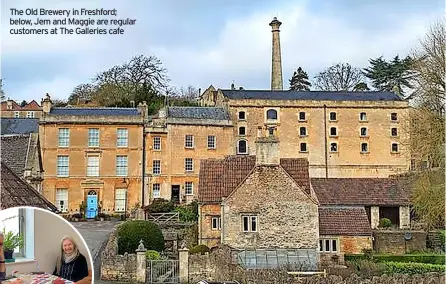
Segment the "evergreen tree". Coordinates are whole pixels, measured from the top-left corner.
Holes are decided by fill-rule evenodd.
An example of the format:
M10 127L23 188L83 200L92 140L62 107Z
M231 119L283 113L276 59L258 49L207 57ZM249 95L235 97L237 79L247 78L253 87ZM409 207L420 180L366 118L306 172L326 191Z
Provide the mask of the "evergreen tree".
M311 86L307 73L300 67L294 73L291 79L289 80L290 84L290 90L307 91L309 91Z
M374 88L381 91L396 91L400 96L404 96L403 88L412 88L410 81L413 76L413 72L410 70L413 60L409 56L401 60L398 55L393 58L393 60L388 62L381 57L374 59L369 59L370 67L364 69L364 75L371 80Z

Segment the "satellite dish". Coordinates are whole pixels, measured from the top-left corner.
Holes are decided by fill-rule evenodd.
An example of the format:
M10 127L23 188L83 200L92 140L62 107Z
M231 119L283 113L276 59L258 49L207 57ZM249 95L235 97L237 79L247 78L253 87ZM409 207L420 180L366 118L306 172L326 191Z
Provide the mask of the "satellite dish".
M404 235L404 239L407 241L411 240L412 238L412 233L408 232L407 231Z

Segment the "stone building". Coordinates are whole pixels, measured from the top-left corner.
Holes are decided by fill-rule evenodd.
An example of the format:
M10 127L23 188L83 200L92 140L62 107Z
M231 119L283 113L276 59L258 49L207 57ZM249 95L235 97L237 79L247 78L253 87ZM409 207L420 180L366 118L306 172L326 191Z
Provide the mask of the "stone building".
M0 103L1 111L0 113L2 118L40 118L42 114L42 109L40 105L34 100L30 102L23 106L19 105L14 101L9 99Z
M247 155L243 156L237 155L228 156L223 159L212 159L202 160L199 178L199 243L213 247L221 243L228 245L236 249L290 248L317 248L321 260L329 260L334 255L342 258L344 254L361 253L363 249L372 249L372 229L376 229L380 218L388 217L397 228L410 229L409 194L405 183L393 178L310 178L308 160L301 158L281 158L282 147L274 133L268 133L269 137L263 137L261 130L256 140L256 156Z
M229 114L224 108L188 107L169 107L161 110L157 117L152 118L152 122L146 128L146 169L147 183L146 204L155 198L171 199L176 202L189 202L197 198L198 174L200 170L200 160L204 158L222 158L227 155L233 145L232 136L232 123L229 119Z
M1 159L15 174L23 179L31 185L37 192L41 193L42 189L43 173L43 168L40 144L38 133L31 133L27 134L23 134L1 135Z
M147 105L141 105L136 108L54 108L48 95L43 102L43 109L44 113L40 121L40 138L43 158L44 174L43 194L51 201L55 203L62 212L69 213L79 212L81 204L86 205L87 218L94 218L98 213L100 207L103 212L110 214L128 211L141 201L143 186L143 138L144 126L147 116Z

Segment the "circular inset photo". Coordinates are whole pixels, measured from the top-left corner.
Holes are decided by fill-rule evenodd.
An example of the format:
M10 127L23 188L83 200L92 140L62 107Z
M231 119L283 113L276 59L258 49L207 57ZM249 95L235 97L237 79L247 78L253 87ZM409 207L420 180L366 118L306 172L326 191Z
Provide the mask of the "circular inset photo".
M35 284L47 283L62 284L66 283L87 284L92 283L93 275L93 261L89 250L80 233L68 222L61 217L49 211L32 207L14 207L0 211L0 283Z

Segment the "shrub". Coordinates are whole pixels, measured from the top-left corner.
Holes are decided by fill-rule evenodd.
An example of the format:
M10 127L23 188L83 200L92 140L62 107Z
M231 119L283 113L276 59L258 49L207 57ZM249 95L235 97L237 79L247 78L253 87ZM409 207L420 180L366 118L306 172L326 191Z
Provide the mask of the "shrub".
M160 199L155 199L148 207L149 212L152 213L165 213L174 211L174 203L165 199Z
M370 259L375 262L379 262L383 263L388 262L415 263L441 264L445 264L445 255L433 254L412 254L408 255L375 255ZM351 262L357 261L364 260L368 259L366 254L360 254L356 255L345 255L344 257L345 261L353 261Z
M189 253L192 254L202 254L209 253L210 251L209 247L208 247L205 245L199 245L195 246L191 249L190 249Z
M385 262L386 268L386 273L391 274L422 274L432 272L444 272L446 266L444 265L435 264L417 263L411 263L391 262L387 262L386 264Z
M446 236L446 230L440 230L439 232L439 236L441 240L441 249L444 253L445 252Z
M380 219L379 223L379 227L384 228L389 228L392 224L390 219L386 218L381 218L383 219Z
M179 218L181 222L197 222L198 220L198 214L195 214L193 207L189 206L191 205L187 205L185 206L177 206L174 211L179 213Z
M385 264L381 263L376 263L372 261L368 260L359 260L355 261L348 261L346 265L354 269L353 273L355 273L360 276L363 277L368 278L374 276L378 276L382 275L386 268Z
M160 253L154 250L148 250L147 252L146 250L145 256L146 254L146 259L149 260L160 260L161 258L160 254L158 254Z
M117 232L118 240L118 250L119 254L130 253L135 253L136 248L137 249L141 239L143 240L144 245L146 249L151 250L162 251L164 248L164 238L160 228L156 224L149 221L137 220L133 221L127 221L120 225Z

